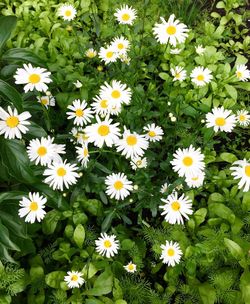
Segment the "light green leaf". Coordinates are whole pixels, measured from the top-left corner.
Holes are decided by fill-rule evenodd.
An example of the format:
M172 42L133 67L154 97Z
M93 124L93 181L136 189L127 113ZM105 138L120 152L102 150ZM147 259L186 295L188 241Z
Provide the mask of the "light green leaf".
M237 100L237 90L231 85L225 84L225 88L230 97L231 97L235 100Z
M204 284L200 284L198 288L199 289L199 293L203 304L214 304L216 300L216 293L214 288L208 283L202 283Z
M194 214L194 218L197 226L198 226L205 221L205 218L207 214L207 209L205 208L201 208L197 210Z
M75 229L73 236L73 238L75 242L79 248L82 248L83 242L84 244L85 236L85 231L84 227L80 224L79 223Z
M55 271L50 273L45 276L45 281L47 285L53 288L57 288L56 289L60 288L60 284L63 280L64 282L64 276L67 274L63 271Z
M84 294L88 295L99 296L107 294L111 292L112 291L113 283L113 275L110 269L111 268L107 268L96 280L92 289L85 291Z
M226 246L229 250L232 255L238 260L241 260L244 256L244 254L242 248L235 242L227 238L224 238L224 242Z
M221 159L229 163L233 163L233 162L237 161L237 157L233 154L232 153L228 153L224 152L226 153L221 153L220 156Z
M250 304L250 272L245 270L243 274L241 275L240 282L240 288L242 293L242 297L244 301L245 304Z
M235 216L231 209L227 207L223 204L219 203L210 203L209 206L209 210L211 213L216 215L226 220L230 223L233 224L235 220Z

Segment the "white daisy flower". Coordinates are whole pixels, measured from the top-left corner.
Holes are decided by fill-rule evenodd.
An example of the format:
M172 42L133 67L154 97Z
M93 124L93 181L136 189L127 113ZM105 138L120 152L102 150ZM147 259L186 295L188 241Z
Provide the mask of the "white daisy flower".
M72 111L71 112L67 112L65 113L69 116L66 118L70 119L74 119L73 123L78 126L82 126L85 124L89 123L94 116L92 115L93 111L89 108L87 108L87 104L85 100L84 99L81 103L80 99L77 99L73 101L72 105L69 105L67 108Z
M130 273L132 273L136 272L136 266L137 268L136 264L133 264L132 261L130 262L125 266L123 266L126 271Z
M89 137L86 134L83 128L74 128L76 127L72 128L71 132L69 133L75 138L69 140L74 141L74 139L75 139L75 143L83 145L83 144L87 144L88 142Z
M199 45L195 47L195 50L198 55L203 55L205 51L205 47L204 49L202 45Z
M89 136L88 141L94 143L94 145L100 148L104 145L104 142L109 148L119 140L120 132L119 127L118 129L119 123L116 123L112 124L112 120L107 117L102 122L98 116L96 116L97 123L87 126L85 129L86 136Z
M198 175L201 171L203 171L205 166L204 161L204 156L201 152L200 148L196 149L191 145L189 146L191 147L184 149L179 148L174 154L173 157L174 157L173 161L169 162L172 164L173 168L174 171L177 172L180 177L194 176Z
M127 54L125 53L129 50L130 46L130 45L129 41L122 36L118 37L115 37L112 42L111 45L112 48L114 48L114 51L120 54Z
M187 32L189 31L186 25L182 23L181 24L179 20L174 20L176 15L172 14L167 21L162 17L160 18L162 22L163 23L157 24L156 23L153 29L153 32L156 37L157 41L159 41L161 45L162 44L167 44L169 41L170 45L171 45L175 47L178 43L183 43L186 39L188 35Z
M68 271L67 274L67 276L64 276L64 280L67 284L69 288L80 288L80 286L82 286L85 281L82 277L83 274L79 272L75 271Z
M112 257L116 254L118 253L119 245L119 241L117 240L115 235L110 235L110 236L105 233L101 233L101 237L97 238L99 239L95 241L96 247L96 251L103 256L105 256L108 258Z
M110 106L108 100L109 99L104 99L99 96L97 96L92 99L96 102L93 102L91 105L91 106L96 114L99 114L105 116L109 114L110 114Z
M171 68L171 70L170 70L173 77L174 77L173 81L179 80L177 81L184 81L182 80L186 79L187 74L183 67L176 66L175 68Z
M185 178L186 184L187 182L188 187L193 188L198 188L202 186L204 181L205 176L204 172L201 172L196 175L192 176L188 176Z
M244 160L235 161L230 169L230 170L234 172L231 173L233 177L234 175L234 179L240 179L238 186L239 190L243 188L243 192L246 192L250 190L250 161L245 160L247 159L242 159Z
M183 254L178 243L170 241L169 243L167 240L165 245L161 245L162 253L160 257L160 259L162 259L164 264L166 264L169 266L174 266L177 264L179 264L182 254Z
M48 165L48 169L46 169L42 175L47 176L44 181L45 183L50 184L48 185L54 189L52 190L58 189L62 191L64 186L68 189L70 185L75 184L76 184L77 180L78 177L79 179L79 174L76 172L78 168L75 164L72 165L66 162L66 160L63 162L57 162Z
M207 113L206 116L206 127L208 128L212 127L213 128L215 132L222 131L227 132L231 132L235 126L236 124L236 117L233 113L231 116L231 110L225 110L224 107L216 108L216 107L212 109L212 113Z
M92 48L89 48L85 53L86 57L91 58L93 58L97 56L97 51Z
M123 84L119 81L113 80L110 85L106 82L101 86L100 91L100 97L104 99L107 99L111 106L121 106L123 103L127 105L130 104L131 98L132 92L131 94L131 89L125 84Z
M18 212L19 216L22 218L26 216L25 221L29 223L33 223L37 220L39 222L43 219L46 213L43 209L45 208L45 203L46 205L47 199L44 197L39 195L39 193L31 193L31 192L28 194L29 198L23 197L21 201L19 203L20 207L21 207Z
M161 186L160 193L165 194L163 193L167 192L169 185L168 183L165 183Z
M178 199L178 195L176 191L175 190L172 194L168 195L166 199L161 199L165 204L165 205L158 207L162 209L164 211L160 214L165 216L165 221L166 221L171 224L176 224L174 223L180 224L184 224L183 217L187 219L188 220L189 218L188 214L189 215L193 214L192 205L192 200L187 197L183 194Z
M128 5L123 5L120 9L116 9L116 11L114 15L119 23L121 24L125 24L132 25L134 20L136 19L137 15L136 10L131 7L128 7Z
M236 120L240 126L244 126L245 127L249 125L250 123L250 115L248 111L244 110L239 110L241 111L237 111Z
M62 20L69 21L73 20L76 16L77 12L75 8L73 8L75 7L69 4L65 4L60 6L58 11L58 15L64 19Z
M98 55L102 62L103 60L105 64L110 64L108 63L115 62L117 60L118 56L118 54L112 46L109 46L105 48L103 47L101 47L99 52Z
M250 70L248 70L246 65L237 65L236 68L236 77L241 81L247 81L250 77Z
M37 101L47 108L47 110L49 106L55 106L55 98L52 96L40 96L42 97L37 97Z
M35 162L36 165L41 164L42 166L46 166L51 163L55 161L61 162L61 158L60 154L65 154L65 145L63 144L58 145L58 144L53 143L54 139L54 138L47 137L49 138L41 137L39 140L38 138L31 140L28 147L27 148L27 153L30 160Z
M72 83L74 84L76 88L81 88L82 87L82 83L78 80L75 82Z
M80 147L76 147L77 157L78 161L80 161L82 165L86 168L87 166L88 161L89 163L89 157L88 144L84 144Z
M22 137L22 133L25 134L28 130L27 125L31 125L29 124L31 123L26 120L31 117L30 113L26 111L20 114L18 114L17 109L14 108L13 111L9 105L8 107L8 112L6 111L1 107L0 108L0 134L4 134L4 137L7 138L12 139L16 138L21 139Z
M126 55L128 54L119 54L119 58L121 61L122 62L128 65L130 64L131 58Z
M170 54L181 54L179 53L183 50L179 48L173 48L175 49L170 49Z
M112 198L114 198L117 200L123 200L131 193L129 192L133 190L132 182L128 180L126 175L123 173L116 173L118 174L112 173L111 175L107 176L105 180L105 184L107 185L106 193Z
M200 66L193 69L190 75L192 82L196 84L198 86L203 86L210 82L213 77L211 74L211 71L207 68L205 68L201 66Z
M154 124L149 124L144 127L143 126L143 130L147 132L145 136L146 138L147 139L152 142L160 141L161 140L164 133L161 127L157 126L153 123Z
M18 68L15 75L14 76L16 85L17 84L26 84L24 87L25 94L29 91L33 91L35 88L37 91L41 91L45 92L48 90L48 86L45 84L53 81L48 77L52 74L46 70L46 69L38 67L33 67L30 63L28 64L23 64L23 68Z
M132 133L131 131L125 128L122 138L118 140L116 144L117 148L118 153L119 152L127 158L133 158L143 156L149 145L148 141L145 137L144 135L140 135L135 132Z
M136 157L137 158L132 158L132 160L130 162L131 165L133 170L137 170L139 168L146 168L147 166L147 160L144 156L144 158Z

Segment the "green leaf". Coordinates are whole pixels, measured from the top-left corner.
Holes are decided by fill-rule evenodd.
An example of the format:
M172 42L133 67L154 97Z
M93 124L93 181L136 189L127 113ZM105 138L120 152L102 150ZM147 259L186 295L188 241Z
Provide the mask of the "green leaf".
M85 236L85 231L84 227L80 224L78 224L74 231L73 238L76 244L79 248L82 248L83 242L84 244Z
M194 214L194 218L197 226L198 226L205 221L205 218L207 214L207 209L205 208L201 208L197 210Z
M60 220L61 216L61 213L55 209L48 212L43 220L42 225L42 229L44 234L48 235L54 233L55 230L59 220Z
M0 19L0 52L1 52L6 42L10 37L11 33L15 27L16 26L17 18L14 16L1 16Z
M226 246L229 250L232 255L238 260L241 260L244 256L244 254L242 248L235 242L229 239L225 238L224 237L224 242Z
M8 200L12 200L17 201L21 200L23 196L27 195L27 192L19 191L11 191L9 192L4 192L0 194L0 204L4 201Z
M235 100L237 100L237 91L233 86L226 84L225 83L225 88L227 92L229 95L230 96Z
M115 209L113 210L107 214L105 218L102 223L101 228L102 231L105 232L110 228L112 221L116 213L116 210Z
M216 300L216 292L214 288L208 283L202 283L204 284L200 284L198 288L199 289L199 293L203 304L214 304Z
M220 217L226 220L230 223L233 224L235 220L235 216L231 209L227 207L223 204L217 203L210 203L209 205L209 209L210 213L215 214Z
M13 301L12 300L10 295L0 295L0 303L3 304L9 304Z
M30 50L29 49L19 48L12 48L5 53L2 58L5 60L10 61L25 61L33 64L40 67L46 67L46 65L44 61Z
M55 271L50 273L45 276L45 281L47 285L53 288L57 288L56 289L60 288L60 283L64 281L64 276L67 274L63 271Z
M209 196L209 201L218 202L224 202L225 200L223 196L219 193L215 193L217 192L213 193Z
M249 271L243 271L245 272L241 275L240 282L240 288L242 293L242 297L244 301L245 304L250 304L250 275Z
M229 163L233 163L233 162L237 161L237 157L233 154L232 153L228 153L224 152L226 153L221 153L220 156L221 159Z
M1 230L0 237L0 243L8 249L19 251L20 251L19 247L10 240L9 230L3 225L1 219L0 222L0 232Z
M112 291L113 283L113 275L110 269L111 268L107 268L96 280L92 289L85 291L84 294L88 295L99 296L107 294L111 292Z
M4 98L5 98L9 101L15 106L18 111L18 112L22 112L23 109L22 104L22 98L18 91L13 87L4 81L0 79L0 95Z
M26 137L32 137L36 138L41 137L46 137L47 135L46 131L41 127L37 124L33 122L30 122L30 123L29 127L28 125L29 131L25 136Z

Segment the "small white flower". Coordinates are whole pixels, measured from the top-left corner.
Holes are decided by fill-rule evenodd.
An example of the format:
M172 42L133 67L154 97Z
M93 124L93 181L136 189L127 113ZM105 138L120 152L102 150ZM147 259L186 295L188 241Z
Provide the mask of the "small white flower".
M225 110L224 107L216 108L216 107L212 109L212 113L207 113L206 116L206 127L208 128L212 127L213 128L215 132L221 131L228 132L232 132L232 131L236 124L236 117L233 113L231 116L231 110Z
M211 82L211 79L214 77L211 75L211 71L207 68L205 68L201 66L200 66L193 69L190 75L192 82L193 82L198 86L203 86Z
M176 68L171 68L171 70L170 70L173 77L174 77L173 81L184 81L182 80L186 79L186 74L187 76L186 70L183 69L185 68L178 66L174 67Z
M139 168L146 168L147 166L147 160L144 156L144 158L136 157L137 158L132 158L132 160L130 162L131 165L133 170L137 170Z
M46 70L46 69L38 67L33 67L30 63L28 64L23 64L23 68L18 68L15 75L14 76L16 85L17 84L27 84L23 87L26 94L28 91L33 91L35 88L37 91L41 91L45 92L48 90L48 86L45 84L52 82L52 81L49 76L52 74Z
M116 9L116 11L114 15L119 23L121 24L125 24L132 25L134 20L136 19L136 14L137 16L136 10L131 7L128 7L128 5L123 5L120 9Z
M98 55L102 62L103 60L105 64L110 64L108 63L114 62L116 61L118 57L118 53L115 51L114 47L110 46L106 47L108 48L101 47L99 52Z
M126 54L126 53L129 49L130 48L130 44L129 41L122 36L118 37L115 37L112 42L111 45L112 48L114 48L114 51L121 55L122 54Z
M195 47L195 50L198 55L200 55L204 54L205 50L206 49L201 46L203 45L199 45Z
M236 70L236 76L239 80L245 82L243 81L247 81L250 77L250 70L248 70L246 65L237 65Z
M241 111L237 111L236 120L240 126L244 126L245 127L249 125L250 123L250 115L248 111L244 110L239 110Z
M169 243L167 240L165 245L161 245L162 253L160 257L160 259L162 259L164 264L166 264L169 266L175 266L175 264L179 264L182 254L183 254L178 243L170 241Z
M170 54L181 54L179 53L183 50L179 48L173 48L175 49L170 49Z
M117 200L123 200L131 193L129 192L133 190L132 182L128 180L126 175L123 173L116 173L118 174L113 173L105 178L105 183L107 187L106 192L111 198L115 198Z
M67 274L67 276L64 276L64 280L67 284L69 288L80 288L80 287L85 281L82 277L83 274L79 272L75 271L68 271Z
M37 97L37 101L47 108L47 110L49 106L55 106L55 98L52 96L51 95L47 96Z
M130 273L132 273L136 272L136 266L137 268L136 264L133 264L132 261L130 262L125 266L123 266L126 271Z
M230 170L234 172L231 173L233 177L234 175L234 179L240 179L238 186L239 190L243 188L243 192L246 192L250 190L250 162L245 159L242 159L244 160L235 161L230 169Z
M190 216L193 212L192 207L192 201L187 197L183 194L182 195L182 196L178 198L178 196L177 192L173 192L172 194L168 195L166 199L160 199L166 204L162 206L159 207L164 211L160 214L165 216L165 219L168 223L173 224L177 223L178 224L184 224L183 217L187 219L189 219L189 214Z
M91 58L93 58L97 56L97 52L92 48L88 49L85 53L86 57Z
M73 20L76 16L77 11L76 10L74 7L74 6L67 4L63 4L65 5L61 5L58 11L58 15L62 17L64 21L69 21Z
M89 157L88 144L83 144L82 147L76 147L77 157L78 161L80 161L82 165L86 168L87 166L88 161L89 163Z
M7 138L12 139L16 138L21 139L22 137L22 132L23 134L27 133L28 129L26 126L31 124L30 123L30 122L26 120L31 117L30 113L26 111L20 114L18 114L17 109L14 108L13 111L9 105L8 108L8 112L6 111L1 107L0 108L0 134L4 134L4 137Z
M170 120L172 121L170 122L176 122L177 120L178 119L174 116L171 116Z
M94 116L92 115L93 111L89 108L87 108L87 104L85 100L84 99L81 103L80 99L77 99L73 101L72 105L69 105L67 108L72 111L71 112L67 112L65 113L69 116L66 118L70 119L74 119L73 123L77 125L78 126L82 126L85 124L89 123Z
M96 251L103 256L105 256L108 258L112 257L116 254L118 253L119 245L119 241L117 240L115 235L110 235L110 236L105 233L101 233L101 237L97 238L99 239L95 241L96 247Z
M54 189L52 190L58 189L62 191L63 191L63 187L69 188L70 185L75 184L76 184L77 180L78 177L79 179L79 174L75 171L79 168L74 164L72 165L66 162L66 160L63 162L56 162L52 164L48 165L48 169L46 169L42 175L47 176L44 181L45 183L50 184L48 185Z
M82 87L82 83L78 80L77 81L72 84L74 84L76 88L81 88Z
M147 132L145 136L149 141L154 142L159 141L161 140L164 133L161 127L157 126L153 123L154 124L149 124L144 127L143 126L143 130Z
M161 192L163 195L166 191L167 192L169 185L168 183L164 183L161 187L160 193Z
M205 176L204 172L201 172L193 176L187 176L185 179L185 180L187 184L190 188L198 188L202 186L204 181Z
M73 127L70 133L72 136L73 134L74 139L70 139L70 141L76 141L74 142L82 145L88 143L88 141L89 137L86 134L83 128L77 128Z
M181 24L179 20L174 20L176 15L172 14L167 21L162 17L160 18L162 22L163 23L157 24L156 23L153 29L153 32L156 37L157 41L158 41L162 44L167 44L169 41L170 45L171 45L175 47L178 43L183 43L186 39L188 35L187 32L190 30L188 30L186 25L182 23Z
M29 198L23 197L19 204L21 208L19 209L18 213L21 218L26 216L25 221L29 223L33 223L37 220L39 222L43 219L46 213L43 209L45 208L45 204L48 200L44 197L39 195L39 193L33 193L29 192Z

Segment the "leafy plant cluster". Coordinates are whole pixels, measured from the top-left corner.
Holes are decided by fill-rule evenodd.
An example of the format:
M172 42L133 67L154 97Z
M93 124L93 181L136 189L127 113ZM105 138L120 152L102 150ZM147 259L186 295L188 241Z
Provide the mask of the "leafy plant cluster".
M0 136L0 185L2 191L0 195L0 303L17 303L40 304L44 303L73 304L84 303L88 304L199 303L209 304L216 303L250 303L249 241L250 209L250 193L240 191L228 168L235 160L250 159L249 144L249 129L237 127L232 133L215 133L206 127L202 121L213 106L222 106L233 111L249 108L249 82L239 82L233 77L236 65L246 64L249 53L249 39L244 10L245 1L224 0L216 3L216 10L209 16L207 12L196 22L194 15L203 4L197 1L198 7L187 0L184 8L182 1L140 1L132 4L138 12L139 20L131 27L123 27L114 22L113 9L124 2L109 0L98 1L84 0L73 3L78 11L78 18L70 23L64 22L56 16L60 1L4 1L0 5L1 13L5 16L0 17L0 43L1 64L0 79L0 102L2 107L12 104L19 110L26 110L32 112L32 123L22 140L8 140ZM49 135L54 136L58 143L65 143L67 147L67 158L76 161L70 133L72 126L66 119L66 108L76 98L92 100L103 83L117 78L132 88L133 101L115 120L140 133L146 123L155 122L164 129L163 141L154 143L146 153L148 168L132 171L127 160L113 151L93 150L87 168L81 168L82 176L76 185L63 192L53 190L43 182L42 168L31 163L26 152L27 141ZM56 107L46 110L36 102L37 93L23 93L20 87L14 84L13 75L20 64L29 62L52 71L53 81L49 88L56 100ZM200 148L205 155L206 171L206 180L202 188L189 189L182 178L177 177L170 164L177 147L185 147L192 144ZM182 20L186 22L191 30L180 54L174 55L170 53L170 46L159 45L152 35L152 27L160 16L168 16L173 12ZM194 213L184 225L169 225L160 214L161 197L165 197L180 185L193 202ZM98 50L115 35L123 35L131 41L130 64L119 62L105 66L98 57L87 59L84 52L91 46ZM46 209L47 213L42 223L28 224L18 217L19 201L30 191L42 192L48 199ZM137 186L128 199L121 202L106 197L104 180L107 175L117 171L124 172ZM197 65L208 66L214 76L210 85L197 89L189 81L180 83L173 82L169 72L171 67L182 65L189 73ZM119 235L120 248L119 255L111 259L102 258L95 250L95 241L103 231ZM181 263L173 267L166 267L159 259L161 252L160 246L166 239L178 241L184 253ZM81 270L86 281L82 287L70 290L64 280L67 270ZM125 273L123 265L132 260L137 266L136 274ZM194 47L200 44L207 48L203 56L197 56ZM164 182L171 183L166 193L159 193ZM78 80L84 85L78 90L73 83ZM175 123L168 118L171 113L177 118Z

